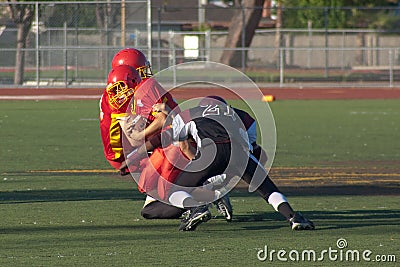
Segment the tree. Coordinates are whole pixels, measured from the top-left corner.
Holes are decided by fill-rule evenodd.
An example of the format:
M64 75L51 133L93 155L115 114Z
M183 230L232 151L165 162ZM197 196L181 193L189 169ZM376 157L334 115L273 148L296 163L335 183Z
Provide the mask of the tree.
M237 8L232 18L225 44L226 50L224 50L220 59L221 63L229 65L233 67L245 67L247 60L247 51L234 50L235 48L242 47L249 47L253 38L256 29L261 18L264 0L235 0L235 7Z
M283 16L284 23L286 28L306 28L309 21L312 22L312 28L337 28L341 29L352 28L363 28L376 29L390 31L397 33L400 25L400 19L398 15L398 0L280 0L285 8ZM365 37L367 35L363 32L357 33L356 46L361 47L365 47ZM365 51L361 49L355 52L358 64L365 64Z
M17 26L17 36L16 59L16 65L14 77L14 84L23 84L24 69L25 57L25 52L27 37L29 33L34 17L35 11L35 4L16 4L17 1L7 0L11 3L8 6L11 18Z
M393 25L393 18L384 19L388 17L388 10L397 6L397 0L282 0L280 1L285 8L284 15L283 13L285 28L307 28L308 21L312 22L313 28L376 28L389 27L389 25ZM375 24L378 20L382 21L381 25ZM382 25L385 21L390 21L383 26ZM382 7L387 7L387 10L382 9Z

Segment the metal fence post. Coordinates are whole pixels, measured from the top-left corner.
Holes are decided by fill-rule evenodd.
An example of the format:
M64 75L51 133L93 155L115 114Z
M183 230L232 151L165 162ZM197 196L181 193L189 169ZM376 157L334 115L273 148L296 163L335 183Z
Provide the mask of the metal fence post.
M205 33L205 57L206 61L210 61L211 45L211 31L208 29Z
M170 62L170 66L173 66L173 70L172 68L173 74L173 87L177 86L176 85L176 56L175 45L173 41L174 36L174 32L170 30L169 33L169 43L170 51L169 56Z
M126 42L125 43L126 35L126 9L125 0L121 0L121 47L124 48L125 48Z
M245 69L245 37L246 39L245 32L245 11L243 5L242 7L242 26L241 43L242 44L241 51L241 61L242 71L246 70Z
M157 57L158 71L162 70L161 69L161 7L158 7L157 11L158 15L157 26L157 31L158 35L157 42L157 48L158 52Z
M284 52L283 50L287 48L281 48L280 46L279 51L279 60L280 76L280 87L283 87L284 81Z
M64 79L65 87L68 87L68 76L67 72L68 72L67 53L67 24L68 23L64 22L64 46L63 50L64 58Z
M329 74L329 69L328 71L329 65L329 51L328 49L329 45L328 28L329 24L328 19L328 11L329 13L328 7L325 7L324 10L324 18L325 36L325 77L327 78Z
M309 47L307 55L307 67L310 68L311 68L311 64L312 50L312 21L310 20L308 20L308 47Z
M389 52L389 78L390 82L389 83L389 87L392 88L393 86L393 68L392 49L390 49Z
M342 43L341 58L341 70L344 70L345 68L345 63L344 59L345 59L344 51L346 43L345 42L345 33L346 32L342 31Z
M35 4L35 11L36 29L36 34L35 39L36 47L35 51L36 65L36 87L38 88L40 84L40 73L39 68L40 70L40 64L39 59L40 61L39 50L39 4L37 1Z
M147 22L147 47L148 49L147 53L147 57L152 63L152 21L151 4L151 0L147 0L147 12L146 16Z
M134 32L134 47L139 47L140 45L140 41L139 43L140 37L140 31L137 29L135 29ZM150 60L152 59L148 56L147 55L149 61Z

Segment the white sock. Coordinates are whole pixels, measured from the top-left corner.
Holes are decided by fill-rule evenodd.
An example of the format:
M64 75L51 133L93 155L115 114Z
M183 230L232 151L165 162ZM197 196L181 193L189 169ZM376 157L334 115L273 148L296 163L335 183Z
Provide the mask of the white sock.
M219 190L215 190L215 198L216 200L220 199L223 195L221 191Z
M192 198L192 196L188 193L184 191L178 191L173 193L172 193L169 198L169 202L173 205L180 208L184 208L183 204L186 198Z
M288 202L285 196L282 194L278 192L274 192L269 196L268 201L268 203L272 205L277 212L278 210L278 206L283 203L286 202Z
M144 205L143 207L144 207L153 202L157 200L152 197L148 195L147 194Z

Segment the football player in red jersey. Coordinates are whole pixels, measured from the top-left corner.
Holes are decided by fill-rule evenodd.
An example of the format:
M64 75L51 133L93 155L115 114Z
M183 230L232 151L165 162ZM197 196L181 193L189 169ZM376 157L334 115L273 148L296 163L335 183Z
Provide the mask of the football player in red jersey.
M104 151L105 157L111 166L117 170L121 168L121 163L125 160L123 152L122 139L122 130L119 123L119 118L127 116L130 111L129 107L130 103L138 84L141 82L141 78L138 72L130 66L122 65L112 69L108 75L107 86L102 95L100 101L100 130Z
M151 67L143 53L137 49L127 48L118 52L114 57L112 61L112 69L108 75L107 86L100 100L100 124L105 156L111 166L125 174L126 169L120 170L121 163L124 161L122 142L122 133L124 129L129 135L129 137L133 136L137 139L129 138L134 147L141 143L144 135L143 129L148 126L146 130L148 135L157 132L162 126L164 116L160 113L160 117L157 121L151 113L152 105L161 101L169 106L173 109L177 105L170 94L165 91L154 79L149 79L152 75ZM118 89L119 81L130 82L125 80L131 75L136 75L135 88L122 88L113 94L113 90ZM134 116L138 113L141 117ZM122 130L121 126L125 127Z
M113 69L121 65L127 65L133 67L140 73L142 80L140 84L136 87L131 105L132 107L132 116L122 116L118 117L120 126L131 146L135 147L139 144L141 144L149 137L160 132L165 122L166 114L159 112L153 112L152 108L155 103L163 103L171 109L178 109L178 105L170 93L165 90L152 76L152 70L149 62L143 53L139 50L132 48L125 48L114 55L111 65ZM139 190L145 193L148 188L155 188L160 187L164 184L159 182L160 176L169 181L173 181L178 174L178 171L175 166L187 161L179 152L179 148L172 146L166 149L155 148L148 161L137 162L136 165L140 164L142 171L138 184ZM142 216L146 218L177 218L184 212L180 209L169 210L165 211L164 207L166 204L151 197L147 196L144 207L142 211ZM137 127L137 121L139 117L146 121L145 128ZM123 175L127 174L133 169L122 166L119 172ZM160 193L166 191L160 189ZM125 151L126 154L131 151Z
M152 112L152 106L157 103L165 103L169 108L173 109L178 106L178 105L170 93L165 90L152 76L151 66L145 55L140 50L132 48L125 48L115 54L111 64L113 68L120 65L127 65L136 69L142 77L142 81L138 86L133 99L133 112L135 115L139 115L148 120L148 124L144 131L137 131L130 128L132 124L122 123L122 127L129 132L128 138L139 141L160 131L163 126L165 121L165 117L163 114L159 114Z

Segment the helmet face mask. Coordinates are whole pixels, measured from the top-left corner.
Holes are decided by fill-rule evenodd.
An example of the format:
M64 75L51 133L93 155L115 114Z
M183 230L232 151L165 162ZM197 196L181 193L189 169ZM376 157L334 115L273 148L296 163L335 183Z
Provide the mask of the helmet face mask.
M152 72L150 63L142 52L136 49L132 48L125 48L116 53L112 61L112 68L113 68L120 65L127 65L132 67L137 70L142 78L148 78L152 76Z
M117 81L117 82L109 84L106 89L108 95L109 103L112 107L116 109L120 109L123 105L129 101L134 94L135 88L130 88L126 82L124 81Z
M136 68L136 69L142 78L149 78L153 76L152 70L150 65L147 61L148 64L145 66L140 67Z
M108 76L108 84L106 88L109 103L113 108L118 109L122 107L131 100L135 92L137 85L141 82L141 78L138 72L133 68L127 65L119 65L111 70Z

